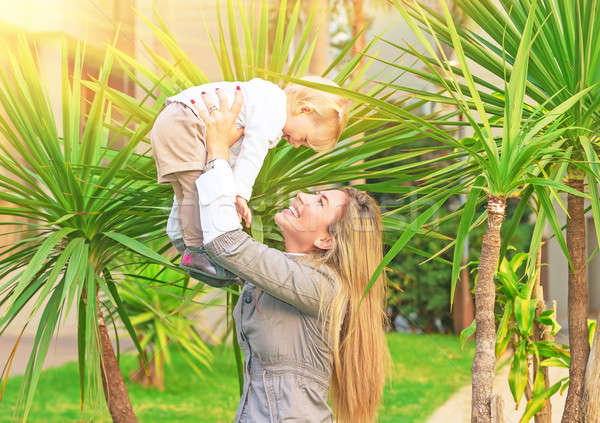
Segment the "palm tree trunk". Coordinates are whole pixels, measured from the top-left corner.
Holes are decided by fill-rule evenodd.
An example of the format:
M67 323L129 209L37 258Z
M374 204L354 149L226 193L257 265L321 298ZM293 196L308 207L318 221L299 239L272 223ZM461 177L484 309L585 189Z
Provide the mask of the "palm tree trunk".
M154 382L154 372L153 359L146 363L141 356L138 356L138 367L136 370L132 370L129 375L130 377L130 382L139 384L144 387L148 387L153 386Z
M466 265L467 250L463 256L462 264L463 268L460 273L460 277L456 286L456 295L452 313L453 325L455 333L459 334L461 331L470 326L473 320L473 301L469 283L469 271Z
M316 75L321 75L327 68L329 64L329 5L327 0L318 0L316 8L315 22L314 27L317 32L312 35L317 38L315 47L309 66L309 74Z
M356 36L365 26L364 0L352 0L353 9L352 32L352 37ZM366 46L366 31L364 31L352 46L352 55L353 57L359 54L363 51ZM360 62L360 63L355 70L356 73L358 73L360 68L363 64L364 58Z
M98 322L101 346L102 348L101 371L103 388L108 408L114 423L137 423L137 419L133 411L131 403L125 383L112 345L100 306L98 301Z
M501 412L492 412L492 408L496 408L496 402L493 396L493 386L495 363L495 346L496 336L494 312L495 298L495 290L494 275L496 271L501 246L500 231L505 216L506 200L504 196L489 196L487 207L488 212L487 229L482 241L481 253L475 292L476 345L476 349L472 369L472 410L471 419L472 423L493 423L492 415L501 416Z
M537 255L536 266L537 271L535 283L533 291L533 296L537 301L535 314L537 319L545 309L544 295L542 286L541 285L542 245L540 245ZM551 402L547 399L544 406L535 416L535 423L552 423L552 417ZM547 327L539 322L535 321L534 326L534 341L550 341L552 337ZM548 390L550 386L548 367L540 367L544 378L545 389ZM533 358L533 381L535 381L539 365L535 356Z
M364 0L352 0L352 24L351 22L352 37L355 37L362 30L365 25ZM366 30L361 33L361 34L355 41L351 48L352 52L352 57L362 54L362 53L366 46ZM362 57L353 71L353 77L357 79L364 64L364 57ZM358 178L350 182L351 185L359 185L367 183L365 178ZM364 136L364 132L356 135L351 140L357 140ZM357 164L365 163L364 160L360 160ZM357 143L355 147L362 145L362 143Z
M145 387L154 387L161 391L164 391L164 360L161 358L157 367L155 354L149 361L141 355L138 355L138 369L134 370L130 372L130 381L133 383L137 383ZM139 334L137 339L141 342L143 335Z
M589 354L589 347L587 323L588 309L588 298L586 266L586 234L584 208L584 199L579 196L568 194L567 247L572 263L568 273L568 313L569 341L571 356L569 372L570 382L564 412L562 418L562 423L577 423L581 421L582 416L580 407L583 390L585 371ZM568 186L582 192L584 188L584 180L582 175L569 174Z
M587 366L581 407L583 416L582 421L584 423L596 423L600 422L600 329L596 329L593 345Z

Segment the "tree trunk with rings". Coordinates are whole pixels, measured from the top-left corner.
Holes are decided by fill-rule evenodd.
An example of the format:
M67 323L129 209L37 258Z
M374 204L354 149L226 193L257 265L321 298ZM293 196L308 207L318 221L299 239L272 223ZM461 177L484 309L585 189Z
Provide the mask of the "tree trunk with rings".
M600 423L600 326L597 326L592 349L591 350L587 366L584 384L584 390L581 407L583 416L582 419L583 423ZM596 319L600 321L600 316Z
M502 196L489 196L487 206L488 215L486 232L482 241L481 253L475 292L476 348L472 368L472 406L471 423L492 423L502 418L501 402L494 396L493 386L495 365L495 350L496 334L494 310L495 302L495 287L494 278L499 258L501 242L500 235L501 226L505 217L506 198Z
M589 354L589 346L587 322L588 312L588 299L586 261L586 236L584 202L584 198L568 193L567 246L572 265L568 271L568 313L569 345L571 356L569 372L570 382L562 419L562 423L580 423L582 418L581 405L585 373ZM584 177L575 171L569 174L568 185L582 193L584 189Z
M108 408L114 423L137 423L137 419L133 411L127 388L112 345L100 306L98 301L97 313L98 311L98 323L101 347L102 349L101 368L102 384Z

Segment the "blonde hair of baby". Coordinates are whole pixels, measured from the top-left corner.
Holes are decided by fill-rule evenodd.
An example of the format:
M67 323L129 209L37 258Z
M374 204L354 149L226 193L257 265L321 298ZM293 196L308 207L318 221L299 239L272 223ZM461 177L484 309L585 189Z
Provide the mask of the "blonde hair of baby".
M330 136L315 143L313 139L310 147L318 152L324 152L333 149L337 143L344 128L348 120L348 99L334 94L294 83L287 86L285 89L288 101L292 106L293 113L298 113L303 108L308 108L315 114L312 116L316 125L328 125L332 129ZM309 82L313 82L338 87L340 86L330 79L318 76L307 76L300 79Z

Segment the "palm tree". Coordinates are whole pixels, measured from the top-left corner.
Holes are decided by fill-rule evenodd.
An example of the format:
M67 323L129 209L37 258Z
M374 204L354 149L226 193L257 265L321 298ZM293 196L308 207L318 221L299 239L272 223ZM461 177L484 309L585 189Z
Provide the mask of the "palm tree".
M138 357L139 368L130 374L131 380L146 386L153 386L160 390L164 390L164 368L171 363L171 349L177 349L194 372L203 377L203 371L211 366L212 353L203 340L199 331L216 344L220 342L210 330L197 321L198 314L207 306L197 300L211 288L203 283L191 284L189 278L157 264L145 264L141 266L131 263L118 267L125 277L118 288L125 308L146 355Z
M224 80L247 80L258 76L282 84L291 81L338 94L354 100L349 124L342 135L343 142L331 152L317 156L306 148L295 149L283 142L269 153L256 180L250 205L253 212L251 233L257 240L279 248L283 247L282 239L274 223L275 211L284 207L297 191L337 183L345 183L362 178L369 180L358 188L374 192L395 192L405 176L403 169L412 169L414 157L424 153L412 151L381 158L379 154L393 147L414 142L422 137L421 120L407 120L424 102L406 105L404 100L392 105L386 101L394 91L379 86L369 89L358 79L350 80L361 56L356 57L343 66L333 78L342 88L308 82L297 78L306 74L316 42L311 36L311 27L316 9L307 17L299 39L293 43L299 17L301 1L296 1L289 12L287 1L281 1L273 33L273 45L280 48L270 49L269 34L268 4L263 0L256 16L243 7L234 7L233 1L229 0L226 7L227 38L222 16L218 15L220 32L215 37L208 32ZM114 50L115 59L128 75L143 75L144 79L136 77L134 81L147 96L140 100L107 86L103 81L88 81L83 84L96 92L105 94L111 103L126 119L127 125L116 122L109 124L116 134L128 137L145 136L165 98L188 87L209 82L200 69L181 49L159 16L155 16L157 25L143 17L170 57L165 57L147 48L154 61L154 67L149 67L122 51ZM149 185L154 183L153 166L148 150L137 157ZM327 76L346 57L351 47L350 43L332 62L324 72ZM243 375L241 352L233 336L241 389ZM227 291L227 303L231 312L238 298L236 288ZM172 197L165 192L163 197L155 199L156 204L169 206ZM385 218L388 229L397 230L399 226L396 219ZM417 224L405 231L405 239L420 231ZM353 135L369 133L359 141L348 141ZM361 73L367 69L372 60L365 64ZM429 125L436 132L440 132L435 126Z
M367 45L367 30L368 24L367 19L368 17L365 11L365 6L370 6L385 9L389 9L389 2L385 0L332 0L333 3L339 2L343 3L347 10L348 16L350 16L350 34L353 41L351 51L352 57L361 57L359 66L357 67L356 72L360 71L360 68L364 62L362 55Z
M138 255L142 261L173 265L145 243L154 240L164 241L163 229L171 196L168 189L155 185L155 165L143 147L152 124L167 95L208 81L200 69L182 51L158 16L158 25L147 22L172 56L173 62L150 50L156 69L147 68L125 53L109 48L101 73L91 81L81 81L83 53L78 47L70 70L66 46L63 53L63 132L60 136L29 45L24 38L9 54L11 67L1 70L0 101L7 117L0 120L0 129L16 153L4 147L0 162L8 176L0 176L0 199L14 205L0 208L0 214L14 216L40 234L6 246L0 256L0 278L8 278L0 288L0 302L8 307L0 320L0 333L23 311L26 304L32 304L31 317L41 311L42 317L24 381L23 422L27 419L48 347L60 316L67 313L74 302L77 306L80 386L82 408L88 391L92 396L102 384L114 422L134 422L135 418L108 334L102 304L115 311L143 357L143 350L117 289L122 274L114 268L121 265L124 250ZM365 145L349 150L350 142L326 155L315 157L311 151L283 144L270 153L255 185L253 236L274 246L281 245L281 236L274 229L273 214L295 191L315 186L346 182L362 177L378 180L361 187L376 192L393 192L416 153L379 158L378 154L392 147L420 139L419 124L404 125L401 120L411 115L410 110L421 105L387 104L390 93L383 86L368 90L349 78L357 63L353 60L342 68L335 78L345 89L304 82L294 78L306 73L315 41L309 37L310 17L292 56L289 52L301 3L295 2L290 19L285 19L287 2L281 2L273 43L281 47L268 54L268 8L263 0L257 21L242 8L237 22L232 1L226 3L230 37L227 41L221 20L217 41L210 36L225 79L247 80L258 75L276 81L289 79L348 96L356 101L344 139L369 130ZM128 72L147 95L141 100L130 97L106 85L114 59ZM80 82L96 91L89 114L84 118L80 108ZM122 150L111 149L116 138L128 138ZM238 293L231 291L227 302L233 309ZM343 59L347 49L329 65L328 72ZM113 120L114 109L126 117L125 122ZM419 231L415 224L406 233Z
M63 45L62 92L62 135L59 130L29 42L21 35L17 44L8 50L10 66L0 70L0 103L5 117L0 118L0 131L9 145L1 145L0 165L4 171L0 179L0 199L11 205L0 208L0 216L14 216L24 225L26 238L3 247L0 256L1 302L6 308L0 319L0 334L19 314L28 313L27 321L42 314L25 374L20 404L23 409L22 421L26 421L51 339L58 329L59 321L74 305L78 323L78 354L82 408L86 391L95 395L102 385L109 410L115 422L132 422L136 420L107 330L103 304L110 305L122 321L138 349L142 351L117 289L118 280L110 269L125 251L133 253L143 262L155 262L171 268L172 264L140 241L163 237L161 227L166 212L155 205L165 191L140 176L148 170L140 166L132 152L150 127L140 127L127 146L119 152L111 150L112 141L105 125L110 121L111 107L102 90L94 96L88 116L84 118L81 111L81 79L84 51L79 44L73 51ZM112 56L107 54L97 81L107 82L112 63ZM67 64L71 53L73 58L72 70Z
M458 274L464 239L471 225L476 205L483 195L487 199L487 229L483 239L475 293L476 333L476 350L472 371L472 422L491 422L494 406L493 386L496 330L494 316L495 294L494 276L498 263L501 245L500 232L506 209L506 199L530 186L536 192L547 216L553 221L556 217L550 204L548 186L581 196L581 192L555 181L539 178L539 165L553 157L562 159L564 155L559 149L565 141L561 138L566 129L556 128L562 114L573 107L586 91L566 98L552 109L539 108L532 110L527 121L523 122L527 70L530 63L529 50L535 23L535 1L524 21L524 28L515 49L512 71L504 91L503 118L500 122L502 130L502 137L494 137L492 116L483 102L467 63L468 43L460 38L447 5L442 1L443 15L434 23L419 5L413 4L412 9L426 28L443 23L447 31L447 40L454 48L459 64L456 68L447 60L438 60L435 47L440 45L438 34L434 33L434 41L430 42L406 8L397 2L398 10L415 33L427 51L427 56L409 47L409 51L424 62L429 68L427 75L435 84L444 87L448 97L444 100L458 105L474 132L472 137L450 143L456 150L464 152L465 162L438 173L456 174L457 168L463 167L462 175L467 179L462 184L469 194L459 225L455 249L452 282L452 297ZM430 98L444 98L433 94Z
M168 267L172 265L141 242L161 237L170 196L167 190L156 186L153 161L146 153L138 154L164 98L184 88L207 82L201 70L184 54L158 16L158 25L148 23L171 56L172 61L150 50L157 71L142 65L125 53L110 48L103 71L96 80L83 82L97 93L82 135L76 130L79 126L79 81L81 77L81 60L76 61L73 83L69 85L68 70L64 68L64 134L62 138L47 128L53 121L44 92L33 69L30 50L22 45L12 69L13 73L4 78L2 103L10 119L1 123L3 132L39 177L32 176L15 155L8 155L0 162L15 178L1 181L7 193L0 198L18 206L2 209L2 213L37 219L43 236L11 246L2 264L3 276L30 263L20 279L12 279L2 287L3 301L12 304L2 321L2 329L18 314L34 292L43 286L40 298L50 298L39 331L40 337L30 361L31 370L26 376L25 419L31 403L49 340L61 311L77 299L80 327L79 341L82 402L86 375L103 365L109 405L115 421L134 421L131 406L123 407L119 400L127 397L123 384L111 385L116 378L109 371L110 346L100 309L98 323L94 317L101 299L112 302L141 354L142 350L115 286L120 273L111 271L125 248ZM288 55L301 3L296 2L289 20L284 19L288 3L281 2L275 33L275 44L282 47L269 54L267 7L263 0L257 22L242 8L237 23L232 0L227 2L228 41L222 26L217 39L211 39L225 79L247 79L260 76L276 81L292 81L346 96L356 101L343 139L362 133L368 134L359 141L346 142L330 153L315 157L311 151L282 144L270 152L255 185L255 196L251 202L254 213L252 232L255 237L274 246L281 246L281 235L274 229L273 215L297 190L366 178L359 188L374 192L402 192L401 182L410 179L437 178L436 159L414 164L414 158L430 152L430 147L380 158L381 153L393 147L411 144L426 135L456 146L456 141L435 124L410 113L422 105L422 101L407 105L406 100L391 104L386 101L393 92L384 85L369 89L357 78L350 80L361 56L357 56L341 69L334 78L344 89L297 80L306 72L315 41L309 37L310 17L293 55ZM396 219L399 209L388 211L384 219L387 228L403 232L391 250L398 251L428 221L450 196L464 188L427 186L418 207L431 206L414 221L405 223ZM106 85L113 58L131 75L144 75L134 80L147 95L139 101ZM130 140L122 151L112 151L108 128L114 136L125 136ZM328 74L350 50L349 45L323 73ZM113 108L127 117L125 124L111 120ZM228 303L234 306L237 294L232 292ZM104 350L101 356L99 339L102 334ZM45 107L35 113L31 104ZM13 86L5 81L27 81ZM15 99L32 99L24 102Z
M315 17L316 21L314 25L314 32L313 36L316 40L315 48L309 66L309 73L315 75L320 75L328 66L330 62L329 53L330 44L329 29L329 21L330 17L329 8L329 0L315 0L315 8L316 12ZM307 10L307 15L310 15L310 10ZM305 7L309 5L308 1Z
M209 34L225 80L246 80L257 76L284 83L291 81L345 96L356 101L350 113L350 122L342 136L343 141L358 133L367 132L365 139L353 142L342 142L339 147L328 153L316 156L308 149L294 149L286 143L282 143L270 152L255 183L253 200L254 218L253 236L276 243L282 240L273 229L272 218L277 207L283 206L296 191L321 185L347 182L357 178L380 179L378 183L368 184L363 188L378 192L389 192L401 176L398 170L401 166L389 166L419 155L414 152L377 159L378 154L392 147L420 139L423 134L418 132L425 120L414 117L414 121L403 120L412 116L411 111L419 108L423 101L407 106L404 101L393 105L385 101L394 91L381 86L367 90L364 84L350 79L357 60L346 64L333 79L344 88L314 83L297 79L307 72L315 42L310 36L313 15L309 16L293 56L288 53L298 18L300 1L296 2L288 22L285 22L287 3L281 1L279 18L275 30L275 44L283 46L268 56L268 9L265 1L260 12L261 19L253 27L246 10L241 9L241 25L236 24L234 2L228 1L227 17L230 40L225 39L225 31L219 33L217 41ZM114 53L118 61L132 76L135 72L144 75L151 85L145 85L139 78L135 81L148 96L141 101L95 81L83 82L86 86L97 92L103 91L114 106L133 123L144 127L151 124L164 98L190 86L208 82L200 70L179 47L158 16L158 26L144 18L170 55L172 62L151 50L158 73L117 49ZM350 46L335 58L324 74L328 75L350 50ZM376 139L371 145L358 148L348 148L358 143ZM122 134L131 135L136 131L122 127ZM258 37L257 46L251 45L255 33ZM238 27L244 28L241 38L237 31ZM429 124L436 132L443 132ZM381 129L383 123L391 126ZM171 197L165 196L165 204Z
M587 94L579 99L575 107L570 108L561 124L563 128L569 128L565 135L567 141L563 148L571 160L566 177L567 184L576 191L583 192L587 183L596 230L600 234L600 200L598 196L598 182L600 175L597 163L598 138L596 134L600 125L600 53L593 47L600 42L600 22L596 18L600 12L600 3L596 0L541 0L534 2L527 0L502 0L499 8L493 0L456 0L458 4L477 26L473 31L461 30L457 35L463 44L466 57L502 80L509 78L513 73L519 45L525 29L526 18L537 3L535 22L537 36L532 41L525 93L534 102L549 108L555 107L576 93L587 89ZM583 198L572 193L567 193L567 242L561 246L569 260L568 286L569 292L569 340L572 357L570 368L570 383L562 423L577 421L581 418L580 404L585 370L589 352L587 321L586 241ZM476 78L484 108L492 114L499 114L507 90L488 81ZM432 25L426 29L436 35L441 44L452 45L452 33L442 17L430 9L424 8L412 15L424 25L426 19ZM410 9L414 2L405 1Z

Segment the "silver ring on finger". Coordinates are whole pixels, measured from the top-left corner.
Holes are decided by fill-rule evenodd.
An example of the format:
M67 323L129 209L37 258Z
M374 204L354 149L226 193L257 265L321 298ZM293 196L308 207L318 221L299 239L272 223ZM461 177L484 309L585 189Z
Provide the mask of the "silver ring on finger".
M218 110L218 107L217 107L213 105L209 107L208 110L209 114L213 113L214 111Z

